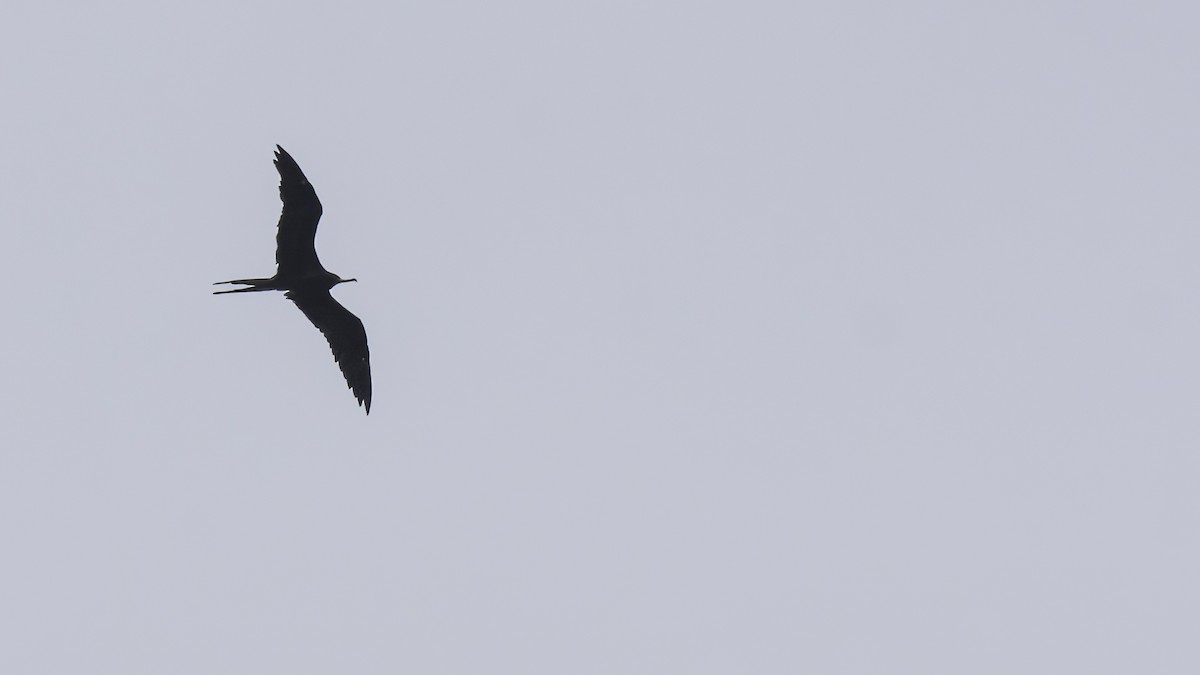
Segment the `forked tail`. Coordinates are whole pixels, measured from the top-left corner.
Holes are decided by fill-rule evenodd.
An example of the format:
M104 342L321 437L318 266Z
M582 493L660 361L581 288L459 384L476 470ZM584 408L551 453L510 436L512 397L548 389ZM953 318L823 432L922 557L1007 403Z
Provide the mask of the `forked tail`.
M220 294L274 290L276 289L266 284L274 280L271 278L256 278L254 279L246 279L215 282L214 285L231 284L240 284L249 286L250 287L219 291L215 291L214 294Z

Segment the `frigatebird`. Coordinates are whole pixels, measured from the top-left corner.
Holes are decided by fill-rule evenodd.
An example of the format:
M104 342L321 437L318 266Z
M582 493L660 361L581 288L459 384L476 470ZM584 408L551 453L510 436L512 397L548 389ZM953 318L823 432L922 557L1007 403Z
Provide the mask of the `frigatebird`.
M352 393L369 414L372 390L367 339L363 322L331 296L330 289L337 284L358 280L343 278L325 269L319 261L315 248L316 229L323 210L314 188L295 161L282 147L277 145L275 165L281 177L279 189L283 207L277 230L276 273L273 277L222 281L215 284L240 284L248 287L214 292L219 294L276 290L285 291L285 297L293 302L325 337Z

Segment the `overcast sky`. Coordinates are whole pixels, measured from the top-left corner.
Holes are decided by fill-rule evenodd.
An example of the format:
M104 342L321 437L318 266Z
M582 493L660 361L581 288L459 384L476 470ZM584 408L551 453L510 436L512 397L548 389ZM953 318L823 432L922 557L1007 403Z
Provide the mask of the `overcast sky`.
M7 251L0 403L0 672L18 675L378 674L517 675L1200 673L1200 264L1199 6L1189 2L554 2L542 1L97 3L8 0L0 28L0 206ZM317 246L328 269L361 282L336 288L336 297L367 324L374 376L372 415L356 406L321 336L280 293L212 297L212 281L273 274L278 175L270 161L277 142L296 158L326 206Z

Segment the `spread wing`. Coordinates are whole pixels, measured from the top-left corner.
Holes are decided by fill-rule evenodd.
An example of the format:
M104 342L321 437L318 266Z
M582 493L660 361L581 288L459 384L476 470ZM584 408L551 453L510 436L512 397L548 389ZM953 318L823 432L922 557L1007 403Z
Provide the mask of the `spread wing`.
M369 415L372 390L367 339L363 322L334 299L328 291L293 291L286 292L286 297L291 300L325 336L349 387Z
M276 257L279 277L300 277L311 271L323 271L315 250L315 237L318 223L323 211L315 190L293 158L281 147L277 145L275 164L281 178L279 190L283 204L282 213L278 224Z

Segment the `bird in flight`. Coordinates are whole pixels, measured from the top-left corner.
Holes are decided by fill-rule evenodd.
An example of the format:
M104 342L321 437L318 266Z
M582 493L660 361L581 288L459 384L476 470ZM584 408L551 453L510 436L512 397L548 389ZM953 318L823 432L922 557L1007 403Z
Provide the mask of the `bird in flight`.
M277 230L276 273L273 277L231 280L215 284L239 284L247 287L214 292L218 294L279 290L298 307L325 337L352 393L369 415L372 390L367 339L363 322L330 296L330 289L337 284L358 280L344 279L324 269L315 250L315 237L318 223L323 211L315 190L293 158L281 147L277 145L275 164L281 178L279 189L283 207Z

